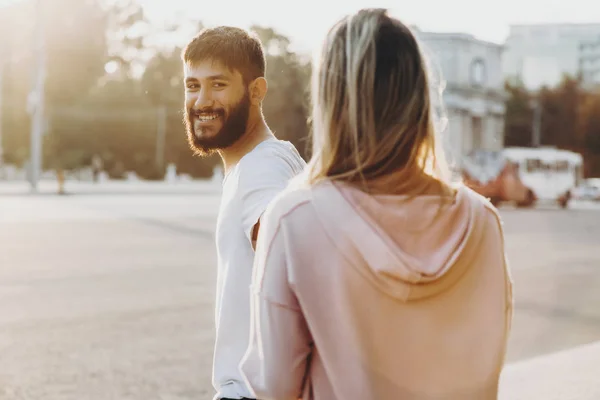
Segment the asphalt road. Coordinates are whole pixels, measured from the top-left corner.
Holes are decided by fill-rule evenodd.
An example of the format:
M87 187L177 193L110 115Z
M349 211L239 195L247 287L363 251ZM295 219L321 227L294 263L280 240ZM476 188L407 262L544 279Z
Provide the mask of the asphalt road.
M88 194L76 196L31 196L13 195L0 197L0 400L83 400L146 400L211 399L213 392L210 382L213 336L213 304L216 261L213 242L215 212L219 199L217 194L187 193L171 195L166 192L143 194ZM515 282L516 312L509 350L509 362L600 340L600 251L594 247L600 243L600 207L587 206L574 209L502 210L509 256Z

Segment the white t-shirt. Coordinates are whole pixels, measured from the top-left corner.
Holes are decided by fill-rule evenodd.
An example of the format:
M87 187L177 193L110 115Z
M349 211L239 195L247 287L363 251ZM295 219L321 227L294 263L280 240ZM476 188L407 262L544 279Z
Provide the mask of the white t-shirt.
M250 321L250 289L254 252L251 242L252 229L259 219L272 199L287 186L289 181L303 170L305 163L291 143L275 139L269 139L262 142L246 155L228 172L223 181L223 189L216 230L216 240L218 263L216 298L216 339L213 366L213 385L217 391L216 398L230 398L253 397L252 393L246 385L238 366L245 353L249 343Z

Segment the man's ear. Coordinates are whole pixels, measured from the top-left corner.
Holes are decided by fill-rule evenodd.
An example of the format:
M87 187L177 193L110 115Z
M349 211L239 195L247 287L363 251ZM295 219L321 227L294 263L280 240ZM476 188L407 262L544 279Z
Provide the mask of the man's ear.
M259 106L265 98L268 89L267 80L263 77L259 77L252 82L250 86L250 98L253 105Z

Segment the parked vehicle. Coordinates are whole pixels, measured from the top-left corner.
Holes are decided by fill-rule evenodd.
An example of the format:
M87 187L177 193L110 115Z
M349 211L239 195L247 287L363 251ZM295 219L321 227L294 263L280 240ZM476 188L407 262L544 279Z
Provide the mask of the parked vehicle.
M580 200L600 201L600 178L590 178L584 180L581 185L577 186L573 191L573 198Z
M547 147L537 148L520 148L515 147L504 149L500 151L476 151L463 161L463 179L466 185L483 195L490 198L493 203L497 204L504 201L514 201L518 206L525 207L531 206L537 202L553 202L559 204L562 208L566 208L572 196L572 191L582 182L582 171L583 159L581 155L570 151Z
M463 181L466 185L487 198L495 205L507 201L515 202L521 206L529 206L533 204L536 199L533 194L522 182L519 176L518 170L518 166L508 161L503 155L501 151L487 151L479 150L474 152L468 157L463 160L462 175Z

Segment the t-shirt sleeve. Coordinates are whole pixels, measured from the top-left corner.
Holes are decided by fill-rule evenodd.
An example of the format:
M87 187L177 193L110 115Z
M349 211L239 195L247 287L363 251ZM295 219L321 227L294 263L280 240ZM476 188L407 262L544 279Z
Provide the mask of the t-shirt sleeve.
M247 162L240 166L239 188L242 211L242 224L244 232L249 241L252 241L251 237L253 228L266 209L270 202L282 191L286 188L290 180L295 176L298 171L281 155L272 152L261 157L259 156L246 160Z

